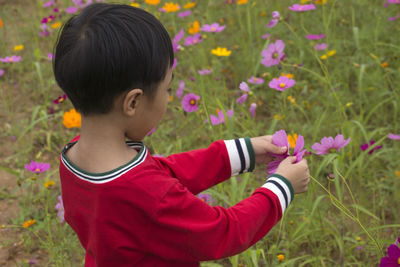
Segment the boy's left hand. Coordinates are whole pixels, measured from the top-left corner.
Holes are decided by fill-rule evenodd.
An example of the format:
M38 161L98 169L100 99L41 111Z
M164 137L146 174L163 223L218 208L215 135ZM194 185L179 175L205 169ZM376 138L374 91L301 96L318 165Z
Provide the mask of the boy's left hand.
M256 163L263 163L267 164L268 163L272 160L272 155L270 154L283 154L287 152L287 148L285 147L280 147L273 144L272 143L272 138L271 134L266 136L262 136L258 137L250 138L254 151L255 155L255 159Z

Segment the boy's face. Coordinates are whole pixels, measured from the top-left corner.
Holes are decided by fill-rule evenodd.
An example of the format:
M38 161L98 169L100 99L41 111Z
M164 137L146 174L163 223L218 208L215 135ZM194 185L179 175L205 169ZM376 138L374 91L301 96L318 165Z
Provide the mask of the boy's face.
M147 133L155 127L159 122L162 118L166 111L169 100L170 94L170 88L171 82L173 78L173 74L171 68L169 68L166 75L165 79L161 81L158 87L157 91L152 99L144 95L143 95L135 113L135 117L134 121L126 134L129 139L138 141L143 140Z

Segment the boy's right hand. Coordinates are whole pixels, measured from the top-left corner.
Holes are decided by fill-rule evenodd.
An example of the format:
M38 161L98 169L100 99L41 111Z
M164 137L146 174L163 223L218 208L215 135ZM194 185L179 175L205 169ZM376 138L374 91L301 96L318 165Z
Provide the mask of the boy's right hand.
M296 156L289 156L284 160L280 163L275 173L281 175L290 181L293 187L295 194L300 193L306 192L308 189L308 185L310 181L310 175L308 167L307 160L303 158L299 163L294 163L296 160Z

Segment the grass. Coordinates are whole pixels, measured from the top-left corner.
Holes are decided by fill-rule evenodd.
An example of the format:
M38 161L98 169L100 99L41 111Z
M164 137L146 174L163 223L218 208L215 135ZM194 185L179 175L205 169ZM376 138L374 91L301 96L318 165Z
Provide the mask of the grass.
M184 112L177 96L170 102L167 114L154 133L144 141L152 153L165 155L207 146L210 142L219 139L272 134L281 129L304 136L307 150L324 136L335 136L340 133L352 140L343 150L327 155L312 155L307 157L313 179L306 194L298 195L282 219L269 234L248 250L231 258L202 264L207 266L376 266L386 253L386 247L400 236L400 220L398 211L400 180L400 142L386 138L389 133L400 133L399 94L399 22L386 20L400 11L397 5L382 6L380 1L353 0L349 1L328 0L325 5L316 4L316 10L299 13L287 9L293 2L288 0L274 1L249 0L245 5L227 4L223 1L204 0L197 1L191 16L180 18L174 13L162 13L157 10L164 2L156 6L137 1L160 19L173 37L182 27L187 37L188 26L197 19L201 25L216 22L227 25L222 33L203 33L203 42L192 46L186 46L177 54L178 64L174 72L176 89L180 80L185 81L185 93L192 92L200 95L199 110L193 113ZM56 105L51 102L63 93L56 85L47 56L52 50L59 28L54 29L48 38L39 36L41 18L51 15L53 9L42 7L42 1L9 1L1 3L0 16L4 24L0 31L0 57L22 55L22 61L14 63L0 63L0 68L6 72L0 79L0 99L1 137L0 170L15 177L15 188L9 191L0 183L0 201L17 201L21 211L20 215L5 222L4 228L18 233L0 243L5 248L19 241L26 257L35 257L40 251L39 266L81 266L85 255L76 236L66 223L60 224L54 207L61 192L58 176L58 162L60 150L66 142L79 133L79 128L66 129L62 123L62 114L73 107L69 101ZM214 205L232 206L249 195L266 180L265 166L258 166L255 172L235 177L206 191L216 199ZM285 59L280 65L268 68L261 64L261 51L278 38L285 42ZM268 87L268 82L278 76L282 73L293 73L296 85L281 93ZM261 77L266 81L261 85L250 85L251 94L242 106L235 101L240 95L239 84L252 76ZM217 113L216 108L225 111L233 109L235 114L224 124L213 126L205 121ZM23 167L32 160L51 163L51 169L38 175L33 175ZM264 27L271 18L271 11L281 12L281 19L276 27L268 29ZM360 149L360 145L373 140L382 147L371 154ZM233 52L229 57L217 57L209 52L218 46L225 47ZM320 41L309 41L304 35L325 33L326 37ZM330 46L324 51L315 51L312 44L324 42ZM213 73L202 77L196 71L212 67ZM70 1L57 1L57 8L64 9L71 5ZM249 114L250 103L257 103L255 119ZM61 12L53 22L64 22L69 15ZM28 264L17 255L13 264L23 266ZM26 229L21 225L29 219L35 219L35 223ZM322 60L320 56L334 49L337 53ZM50 179L56 183L48 190L42 185ZM13 51L14 46L24 44L23 51ZM260 38L265 33L271 33L269 40ZM278 261L277 254L284 254L284 260ZM187 2L179 0L181 7Z

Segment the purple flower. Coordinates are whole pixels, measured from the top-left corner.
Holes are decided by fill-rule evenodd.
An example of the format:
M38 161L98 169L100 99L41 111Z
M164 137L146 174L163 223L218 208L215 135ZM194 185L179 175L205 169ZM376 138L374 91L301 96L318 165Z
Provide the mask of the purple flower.
M236 100L237 103L242 104L244 103L248 96L248 94L250 91L250 90L246 82L241 82L239 86L239 89L245 92L245 93Z
M389 139L394 140L400 140L400 135L398 135L390 133L388 136Z
M290 148L287 136L285 130L281 130L276 132L275 133L272 137L272 142L274 145L287 148L287 152L283 154L273 154L271 155L278 159L277 160L270 162L267 166L268 175L269 174L271 174L275 172L279 165L283 160L289 156L290 156L289 149ZM307 150L303 149L304 145L304 137L300 135L297 138L297 139L293 153L293 156L296 156L296 163L302 160L303 156L306 151Z
M327 35L323 34L318 34L320 35L316 34L312 35L313 34L309 34L305 36L307 37L306 38L310 40L318 40L323 38Z
M388 21L394 21L400 18L400 13L395 16L393 17L388 17Z
M42 5L44 7L48 7L52 6L55 2L54 0L51 0L47 2Z
M200 69L202 70L198 70L198 73L201 75L207 75L212 73L212 69Z
M54 57L55 56L51 53L48 53L48 61L52 61L52 60Z
M151 134L155 132L156 128L156 127L152 128L146 135L146 136L150 136Z
M241 82L239 86L239 89L246 92L249 92L250 90L246 82Z
M272 65L277 65L281 62L280 61L284 59L285 55L283 51L285 47L285 43L281 40L277 40L275 43L271 43L267 48L268 49L263 50L261 54L262 54L263 58L261 62L267 67L274 66Z
M201 193L197 195L197 197L205 202L210 205L215 202L214 201L214 200L212 196L208 194L204 193Z
M268 33L261 36L262 39L266 39L270 37L270 34Z
M280 17L280 13L277 11L273 11L272 14L273 19L279 19Z
M365 151L375 143L375 141L370 141L369 144L367 143L361 145L360 148L364 151ZM384 146L378 146L374 148L369 151L369 154L371 154L375 151L373 150L377 150L383 147Z
M75 6L71 6L65 9L65 11L66 13L71 14L72 14L78 11L78 8Z
M188 16L191 15L191 11L190 10L186 10L188 11L185 11L178 13L178 17L183 18Z
M315 50L324 50L329 46L325 43L320 43L322 44L316 44L314 47Z
M224 25L220 25L217 23L212 23L211 25L205 24L200 28L201 31L208 32L220 32L224 30L226 26Z
M197 102L200 98L201 97L192 93L189 93L184 96L181 102L184 111L189 112L193 112L198 110Z
M58 104L64 102L66 100L67 96L68 95L64 94L63 95L58 97L57 99L53 100L54 105L55 104Z
M37 173L40 173L45 171L49 169L50 168L50 164L48 163L43 163L39 162L31 161L30 164L25 164L25 168L30 171Z
M184 36L184 30L181 28L179 32L174 36L172 43L173 43L173 47L174 53L177 53L179 51L180 47L179 43Z
M58 213L57 211L57 216L59 219L60 224L64 222L64 209L62 197L60 194L58 197L59 202L55 205L55 209L57 209Z
M257 77L253 76L246 81L252 84L263 84L264 82L265 81L261 78L259 78Z
M280 19L272 19L272 21L271 19L267 25L265 25L266 28L270 28L274 27L278 24L279 20Z
M14 55L10 57L8 56L7 56L4 58L0 58L0 62L8 63L19 62L21 60L21 56L18 56Z
M256 103L252 103L250 106L249 111L251 115L254 119L255 116L255 113L257 105Z
M295 82L295 80L291 79L286 76L282 76L278 78L275 78L269 82L269 87L273 89L275 89L279 91L285 91L286 89L291 87L294 86Z
M179 98L181 98L182 97L185 86L185 82L182 80L180 80L179 83L179 85L176 92L176 96Z
M400 4L400 0L388 0L387 3L390 4Z
M238 98L237 98L236 102L240 104L242 104L247 100L248 94L246 93L242 95Z
M313 10L315 9L315 5L313 4L308 4L302 5L298 4L294 4L294 5L289 7L290 10L297 12L302 12L306 11Z
M5 71L2 69L0 69L0 77L4 75Z
M202 42L202 38L201 34L197 33L196 34L188 36L185 40L184 43L185 46L194 45L198 43Z
M312 147L316 152L317 150L317 154L327 154L333 152L338 151L345 146L350 142L351 138L346 139L345 141L343 135L339 134L333 140L333 137L323 137L320 142L322 143L315 143Z
M222 110L218 110L218 117L217 117L214 115L210 115L211 124L213 125L217 125L223 123L225 123L225 118L224 114ZM228 109L227 114L228 119L230 119L231 118L233 114L233 110L229 110Z
M395 243L390 245L387 250L388 257L382 257L379 265L381 267L398 267L400 264L400 249L399 247L400 239L399 237Z

